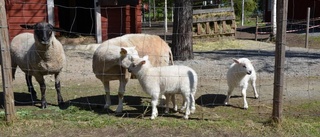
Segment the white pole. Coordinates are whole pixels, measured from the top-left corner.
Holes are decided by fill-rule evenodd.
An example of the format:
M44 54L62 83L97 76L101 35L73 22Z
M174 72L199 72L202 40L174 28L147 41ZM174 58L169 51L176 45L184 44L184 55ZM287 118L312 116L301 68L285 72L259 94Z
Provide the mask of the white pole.
M244 26L244 0L242 0L242 13L241 22L241 26Z
M165 12L164 15L165 13L164 20L165 32L168 32L167 23L167 0L165 0L165 4L164 11Z
M310 7L308 7L307 12L307 19L306 30L305 43L305 48L308 48L308 42L309 38L308 40L309 31L310 17Z
M271 18L272 28L272 32L273 36L275 36L277 31L276 16L276 6L277 0L272 0L272 11L271 15L272 13Z

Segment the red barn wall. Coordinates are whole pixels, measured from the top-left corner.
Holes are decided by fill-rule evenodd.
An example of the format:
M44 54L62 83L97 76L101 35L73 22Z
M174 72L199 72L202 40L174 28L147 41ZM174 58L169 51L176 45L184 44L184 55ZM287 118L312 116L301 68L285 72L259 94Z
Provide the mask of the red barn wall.
M6 3L6 10L9 28L9 36L10 40L15 36L20 33L25 32L34 32L31 30L27 30L20 27L21 24L34 24L38 22L45 21L47 21L47 8L46 1L44 0L24 0L23 2L17 1L11 1Z

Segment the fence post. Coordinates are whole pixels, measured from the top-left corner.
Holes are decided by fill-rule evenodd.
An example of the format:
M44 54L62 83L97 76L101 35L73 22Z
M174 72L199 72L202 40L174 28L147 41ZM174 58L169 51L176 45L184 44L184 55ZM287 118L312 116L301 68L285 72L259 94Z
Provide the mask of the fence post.
M277 28L276 39L275 58L275 62L274 83L274 90L273 105L273 109L272 118L274 122L279 123L281 122L282 110L282 104L283 100L282 95L283 97L284 81L284 67L285 53L286 35L287 15L288 0L277 0L277 6L276 4L277 10Z
M255 41L257 41L258 29L258 16L256 16L256 24L255 37Z
M308 48L308 42L309 30L310 16L310 7L308 7L307 12L307 17L306 30L305 44L305 48Z
M4 0L0 0L0 39L1 53L0 51L1 57L1 64L3 88L4 100L5 114L5 118L7 122L8 123L12 123L15 119L14 97L14 96L12 88L12 78L11 63L11 59L9 46L9 42L8 27Z

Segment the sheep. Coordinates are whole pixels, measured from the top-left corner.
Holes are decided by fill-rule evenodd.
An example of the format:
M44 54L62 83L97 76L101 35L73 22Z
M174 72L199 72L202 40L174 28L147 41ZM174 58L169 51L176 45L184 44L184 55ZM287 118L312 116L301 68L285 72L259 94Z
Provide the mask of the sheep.
M185 103L184 108L186 105L186 111L184 117L187 120L190 114L190 113L194 113L195 109L195 101L194 96L196 92L197 88L197 81L198 83L197 75L195 71L189 67L185 66L171 66L153 67L148 59L148 56L144 56L143 58L133 58L131 65L128 67L128 71L134 74L137 78L144 91L151 96L151 100L152 110L151 119L155 119L158 115L158 111L156 107L158 99L161 94L167 95L181 93L183 97ZM123 64L127 64L124 61ZM168 103L168 98L167 101Z
M45 95L46 87L45 82L44 75L54 75L55 79L55 88L57 92L57 97L59 106L63 105L63 99L61 95L60 88L60 73L65 65L66 59L64 51L62 45L55 37L53 32L55 29L51 24L44 22L40 22L33 25L22 25L22 27L30 29L34 29L34 34L30 33L21 33L14 37L11 43L10 49L12 61L12 72L13 80L17 67L18 66L25 74L26 82L28 87L28 91L32 94L31 95L32 100L37 98L32 82L32 77L33 75L38 83L39 83L41 92L41 108L43 109L47 107L47 103Z
M112 80L119 80L120 84L119 83L118 96L119 100L118 102L118 106L115 111L117 113L121 113L123 110L123 98L125 91L126 85L130 78L135 78L120 64L114 63L115 61L122 60L117 58L120 57L119 50L113 51L113 49L109 49L110 45L121 47L134 47L138 52L139 56L143 56L147 54L151 54L150 59L151 63L155 66L165 66L173 64L173 62L171 50L167 43L158 36L154 35L144 34L127 34L122 36L110 39L104 42L98 47L94 53L92 63L92 68L95 75L102 83L104 87L106 94L106 103L103 108L108 108L111 104L110 93L110 89L109 82ZM110 55L114 56L115 58L109 58ZM116 57L114 55L118 55Z
M253 88L255 98L259 98L257 97L259 96L256 90L256 73L254 68L251 62L248 58L241 58L239 59L233 59L234 62L230 67L227 72L227 76L228 90L227 96L225 100L224 104L227 105L229 104L229 100L233 90L234 90L235 87L240 85L241 91L243 97L244 105L244 109L248 109L248 104L246 100L246 91L248 87L248 82L251 81L251 84Z

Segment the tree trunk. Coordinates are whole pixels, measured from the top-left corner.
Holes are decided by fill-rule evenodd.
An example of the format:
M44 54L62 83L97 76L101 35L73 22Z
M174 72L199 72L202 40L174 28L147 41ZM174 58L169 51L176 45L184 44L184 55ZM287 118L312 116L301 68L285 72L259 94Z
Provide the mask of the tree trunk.
M192 0L175 0L174 21L173 26L172 47L172 51L174 59L175 60L185 60L192 59L194 58L193 51L192 30L192 21L193 23L192 17L193 13L192 6Z

